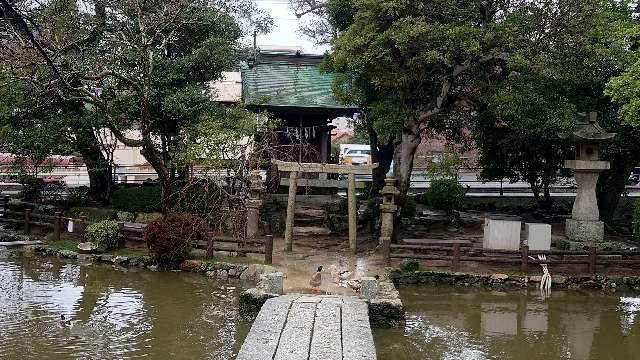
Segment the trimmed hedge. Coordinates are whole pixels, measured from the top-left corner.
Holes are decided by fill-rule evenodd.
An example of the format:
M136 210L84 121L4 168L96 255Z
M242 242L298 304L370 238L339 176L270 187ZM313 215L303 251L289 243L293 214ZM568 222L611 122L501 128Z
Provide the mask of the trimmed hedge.
M142 186L136 187L122 188L115 191L112 196L112 202L113 206L116 210L134 213L148 213L161 211L161 188L158 186Z

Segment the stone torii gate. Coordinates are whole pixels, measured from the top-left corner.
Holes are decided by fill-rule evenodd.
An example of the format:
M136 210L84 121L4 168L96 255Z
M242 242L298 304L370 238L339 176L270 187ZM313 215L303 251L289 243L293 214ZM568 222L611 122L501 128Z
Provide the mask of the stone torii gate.
M290 172L288 187L289 185L285 235L285 251L292 251L293 243L293 233L297 187L298 185L315 187L334 188L340 188L344 187L344 180L336 180L326 179L326 175L321 175L331 173L348 175L347 183L348 209L349 237L349 242L350 248L353 252L357 251L357 220L356 187L355 174L367 175L372 173L372 170L378 167L377 163L370 165L347 165L329 164L288 162L275 160L274 163L279 171ZM320 179L298 179L299 173L317 173L321 174Z

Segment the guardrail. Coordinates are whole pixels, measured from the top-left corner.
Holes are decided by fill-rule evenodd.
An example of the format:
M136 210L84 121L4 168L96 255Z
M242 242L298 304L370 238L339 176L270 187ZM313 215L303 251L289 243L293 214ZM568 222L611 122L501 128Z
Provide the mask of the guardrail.
M412 245L400 244L391 244L387 241L384 245L384 260L388 265L392 259L407 259L445 261L449 261L451 270L459 272L461 262L472 262L520 265L520 270L524 273L528 273L530 264L583 265L587 266L589 274L596 274L598 266L623 265L640 265L640 250L613 250L609 251L599 250L595 247L591 247L587 250L549 250L545 251L529 250L528 246L522 246L520 250L481 249L477 248L466 248L458 244L447 246ZM539 260L536 255L546 255L546 260Z

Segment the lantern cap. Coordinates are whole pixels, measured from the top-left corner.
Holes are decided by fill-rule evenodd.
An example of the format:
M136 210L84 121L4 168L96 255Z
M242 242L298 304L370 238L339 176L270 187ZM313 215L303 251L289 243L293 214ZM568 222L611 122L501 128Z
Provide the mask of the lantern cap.
M598 124L597 120L598 112L589 112L587 113L578 113L576 119L576 127L571 136L572 142L603 142L612 140L616 135L616 133L610 133L605 130Z

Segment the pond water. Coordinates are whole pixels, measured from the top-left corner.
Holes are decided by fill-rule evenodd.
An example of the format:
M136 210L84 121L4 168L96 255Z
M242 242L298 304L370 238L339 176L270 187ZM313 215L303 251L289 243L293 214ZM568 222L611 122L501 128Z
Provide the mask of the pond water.
M31 259L3 256L0 252L0 360L49 359L159 359L233 359L250 328L250 320L243 318L238 312L238 296L242 289L238 284L221 283L199 275L180 273L159 273L142 270L119 270L106 266L69 264L55 260ZM61 314L72 322L70 326L60 322Z
M509 293L456 289L449 287L430 288L410 286L399 289L407 310L406 326L388 329L374 329L374 336L379 359L390 360L459 359L525 359L529 360L568 359L640 359L640 317L640 298L631 296L611 296L593 293L563 292L553 292L550 298L543 300L535 290Z
M238 297L243 288L241 284L218 282L196 274L129 270L100 265L67 263L52 259L13 257L0 252L0 360L57 359L199 359L230 360L234 358L251 325L251 321L238 312ZM444 287L433 288L404 286L400 289L407 311L407 322L403 326L373 329L379 360L474 359L640 359L640 325L635 321L640 309L640 298L629 296L611 296L592 293L556 292L544 301L535 290L506 293ZM60 314L72 321L72 326L61 324Z

